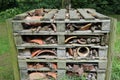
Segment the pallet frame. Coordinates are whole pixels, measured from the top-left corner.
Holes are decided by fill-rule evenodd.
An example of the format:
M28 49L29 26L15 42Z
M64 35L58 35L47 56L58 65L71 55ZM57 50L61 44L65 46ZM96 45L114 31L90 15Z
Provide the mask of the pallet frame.
M13 54L11 56L14 72L14 76L15 80L21 80L20 77L18 66L18 62L16 61L18 61L17 54L17 52L18 54L17 49L15 45L12 33L13 33L13 30L11 21L14 22L19 22L17 23L22 22L30 22L32 21L21 20L17 21L10 19L8 20L7 21L7 27L9 39L11 50L9 51ZM109 20L96 20L99 22L106 22L101 25L108 26L109 24L110 28L106 28L106 27L102 29L110 30L110 36L109 43L108 56L108 60L107 58L108 62L107 64L106 79L104 80L110 80L111 70L112 60L113 50L113 46L114 36L115 32L114 34L115 30L114 32L116 24L117 21L115 19L111 18L111 23L112 24L107 23L110 22ZM83 20L77 21L79 20L75 21L71 21L72 22L70 23L75 23L76 22L77 23L88 22L87 20ZM64 20L66 21L53 21L56 23L66 23L67 21L67 23L71 22L68 20ZM33 20L35 21L33 22L45 22L43 21ZM51 21L44 21L47 23L53 22ZM88 21L91 22L97 22L93 20L90 20L92 21ZM30 61L29 59L28 61ZM100 78L99 80L101 80ZM99 34L99 31L98 32ZM109 31L108 32L109 34Z
M83 64L84 63L88 63L88 61L81 61L81 63L80 62L79 60L73 61L74 60L69 60L63 61L65 60L58 60L60 61L56 60L57 61L53 60L44 60L44 59L41 61L39 60L34 60L36 61L31 60L32 62L36 62L34 61L38 62L44 62L42 61L46 62L57 62L58 69L54 72L57 72L58 78L57 76L57 80L62 80L62 77L66 75L67 70L67 66L65 66L69 63L73 63L73 64L77 63L81 64L82 63ZM104 60L99 61L101 60L97 61L91 60L90 64L96 64L96 62L98 67L96 71L95 71L97 74L97 80L101 80L101 75L103 80L105 79L106 68L107 66L107 63L106 65L107 61L105 62ZM27 69L27 62L30 62L30 60L29 61L25 60L19 60L19 65L21 77L24 78L21 80L25 80L26 77L27 79L28 73L26 72L31 71L37 71L44 72L48 71L52 72L52 70L46 70L32 69Z

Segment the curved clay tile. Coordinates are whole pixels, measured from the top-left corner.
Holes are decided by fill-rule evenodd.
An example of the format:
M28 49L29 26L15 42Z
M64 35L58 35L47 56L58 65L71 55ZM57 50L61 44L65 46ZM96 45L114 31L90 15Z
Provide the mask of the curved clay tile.
M89 23L85 25L80 28L80 30L89 30L92 24L90 23Z
M40 45L41 45L45 43L42 39L35 39L28 41L32 43L36 43Z
M74 56L73 50L70 48L68 50L69 55Z
M41 50L36 50L38 51L32 52L32 55L31 56L33 57L37 55L37 54L41 52Z
M80 44L86 44L88 42L84 39L79 39L76 41Z
M51 50L43 50L39 52L36 56L37 56L44 53L44 54L47 53L51 54L56 55L56 52Z
M56 26L55 24L51 24L54 32L56 32L57 31Z
M76 36L70 36L72 37L68 37L65 41L66 44L69 40L76 38L78 37Z
M51 64L53 69L57 70L57 64L53 63Z
M47 75L52 77L56 80L57 78L57 74L54 72L48 72Z

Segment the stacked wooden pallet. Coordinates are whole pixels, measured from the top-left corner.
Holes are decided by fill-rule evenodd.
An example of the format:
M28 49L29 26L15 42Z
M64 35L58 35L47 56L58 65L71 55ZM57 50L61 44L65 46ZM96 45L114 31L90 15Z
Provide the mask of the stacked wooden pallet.
M103 80L105 79L105 75L107 64L108 43L110 28L110 21L109 17L106 16L99 13L92 9L75 9L69 10L63 9L57 10L59 9L37 9L15 16L12 21L13 31L13 32L15 43L18 54L18 61L21 79L22 80L34 80L38 79L51 80L51 78L55 80L62 80L66 75L70 80L72 75L80 78L81 79L83 78L89 80Z

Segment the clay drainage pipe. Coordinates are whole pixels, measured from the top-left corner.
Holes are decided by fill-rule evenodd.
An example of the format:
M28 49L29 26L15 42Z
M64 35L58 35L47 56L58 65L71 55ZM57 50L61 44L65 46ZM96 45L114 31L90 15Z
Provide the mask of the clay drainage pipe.
M81 47L77 48L77 53L80 57L84 57L88 56L90 51L88 47Z
M46 75L43 73L38 72L34 72L34 73L29 74L29 80L41 80L45 79L46 80Z

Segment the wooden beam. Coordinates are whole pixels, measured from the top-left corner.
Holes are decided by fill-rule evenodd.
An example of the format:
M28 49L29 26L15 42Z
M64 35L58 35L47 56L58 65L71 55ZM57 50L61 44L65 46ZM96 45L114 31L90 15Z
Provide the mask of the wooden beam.
M107 56L108 60L107 67L106 76L105 80L111 80L111 76L112 66L112 62L114 51L113 52L114 44L115 39L114 41L115 37L115 26L116 28L117 20L112 18L111 19L111 24L110 29L111 27L110 32L109 44L108 53L108 58Z
M8 19L7 21L6 19L7 24L8 38L9 38L10 50L9 50L11 55L11 59L13 68L14 76L14 80L20 80L20 75L18 66L17 53L18 55L17 50L15 46L13 38L14 40L13 35L12 31L13 33L12 29L12 25L11 20L13 19Z
M62 0L62 8L66 8L67 9L71 8L71 0Z

